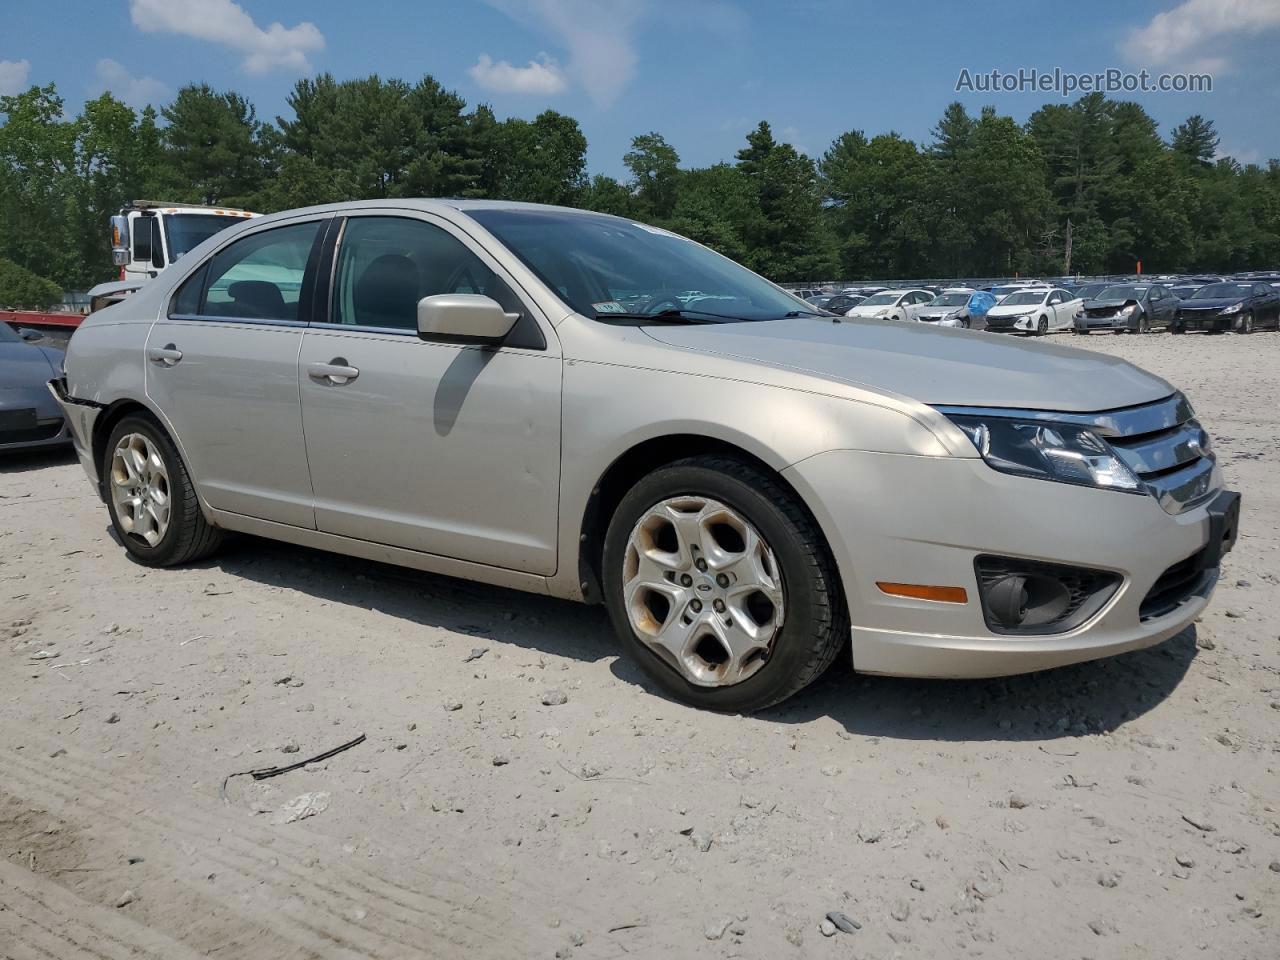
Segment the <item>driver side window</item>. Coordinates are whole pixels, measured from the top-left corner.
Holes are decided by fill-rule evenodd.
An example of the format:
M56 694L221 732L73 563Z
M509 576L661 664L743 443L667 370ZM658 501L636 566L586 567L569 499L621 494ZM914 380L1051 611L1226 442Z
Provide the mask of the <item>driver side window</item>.
M329 322L340 325L407 331L417 331L417 302L424 297L450 293L482 294L496 300L507 312L522 312L521 305L508 286L459 240L439 226L416 219L378 216L348 218L339 241Z

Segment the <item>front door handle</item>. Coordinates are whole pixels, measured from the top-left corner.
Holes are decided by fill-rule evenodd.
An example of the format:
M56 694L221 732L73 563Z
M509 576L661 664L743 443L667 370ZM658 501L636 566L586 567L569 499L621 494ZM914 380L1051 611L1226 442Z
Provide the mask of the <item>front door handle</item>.
M147 353L149 360L162 366L171 367L177 364L182 359L183 355L181 351L177 349L175 344L169 343L164 348L154 347L148 348Z
M311 379L336 385L343 385L357 378L359 374L358 368L348 365L346 358L338 357L327 363L313 363L308 366L308 373Z

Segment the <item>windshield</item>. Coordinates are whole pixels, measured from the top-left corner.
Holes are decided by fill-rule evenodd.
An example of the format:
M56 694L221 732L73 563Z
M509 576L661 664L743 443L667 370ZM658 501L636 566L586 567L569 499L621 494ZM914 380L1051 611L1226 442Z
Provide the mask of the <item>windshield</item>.
M1190 299L1217 299L1244 298L1250 296L1252 290L1248 285L1232 283L1214 283L1201 288L1191 295Z
M1106 284L1095 284L1079 288L1075 293L1076 297L1084 299L1093 299L1106 288Z
M163 216L167 233L170 261L176 260L209 237L226 228L245 221L243 217L206 214L169 214Z
M958 293L946 294L937 297L929 303L929 306L943 307L950 306L962 306L968 303L970 294Z
M881 293L868 297L861 302L860 306L870 306L895 305L899 299L899 295L892 293Z
M487 209L467 211L468 215L485 227L581 315L606 319L610 314L643 315L683 310L701 319L748 321L778 319L797 312L818 315L812 307L786 294L761 277L706 248L670 232L604 215L547 211Z
M0 321L0 342L14 342L20 339L14 330L6 323Z
M1142 299L1148 288L1144 286L1126 286L1111 286L1102 291L1096 298L1100 300L1124 300L1133 299L1138 300Z
M1002 301L1001 306L1036 305L1042 303L1046 296L1048 291L1024 291L1011 294Z

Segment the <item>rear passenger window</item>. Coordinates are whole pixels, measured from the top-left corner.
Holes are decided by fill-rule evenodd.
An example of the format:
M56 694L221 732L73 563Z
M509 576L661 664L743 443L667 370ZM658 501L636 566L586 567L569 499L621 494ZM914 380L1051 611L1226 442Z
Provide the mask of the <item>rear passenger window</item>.
M199 313L201 296L205 277L208 269L207 263L202 266L185 281L178 290L173 299L169 316L193 316Z
M297 321L303 281L310 254L321 222L308 222L269 230L246 237L233 243L214 256L205 269L208 274L198 312L201 316L278 321ZM183 300L184 289L178 296Z
M456 293L483 294L495 300L509 312L520 312L523 308L508 286L459 240L438 226L419 220L391 217L351 217L345 224L338 251L330 321L335 324L411 331L417 331L417 304L420 299L437 294Z

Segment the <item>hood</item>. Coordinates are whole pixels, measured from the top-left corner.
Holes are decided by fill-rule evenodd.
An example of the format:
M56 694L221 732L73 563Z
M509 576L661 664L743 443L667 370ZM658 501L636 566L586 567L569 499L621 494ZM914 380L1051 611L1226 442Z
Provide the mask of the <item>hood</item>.
M6 388L24 389L34 385L44 392L46 383L59 372L52 364L41 347L23 342L13 343L4 341L0 346L0 385Z
M1078 349L916 323L906 324L885 320L847 319L841 322L799 318L765 322L643 327L651 338L671 346L801 371L830 381L857 385L935 405L984 406L1082 412L1112 409L1155 401L1175 392L1166 381L1118 358Z
M1015 316L1032 313L1041 308L1044 304L1001 305L997 304L988 310L988 315L997 317L1006 316Z
M1092 299L1085 301L1084 305L1085 309L1091 310L1096 309L1115 309L1131 303L1136 303L1139 301L1135 298L1129 298L1125 299Z
M1236 297L1232 298L1218 298L1190 299L1182 301L1179 305L1180 309L1187 310L1220 310L1242 302L1247 298Z
M890 312L898 308L891 305L882 305L864 306L860 304L851 308L846 314L846 316L864 318L874 318L876 314L882 311Z
M928 320L942 319L954 313L962 311L964 307L941 307L937 308L928 308L918 312L917 319L930 319Z

